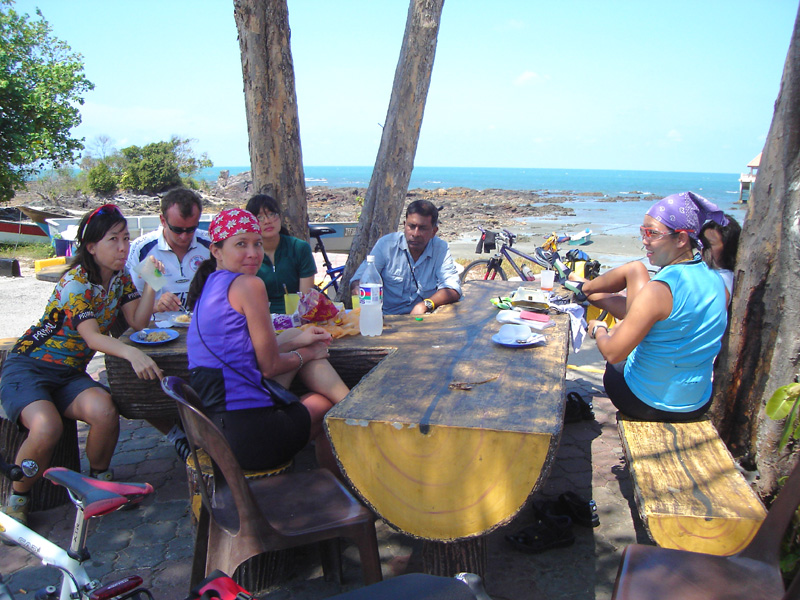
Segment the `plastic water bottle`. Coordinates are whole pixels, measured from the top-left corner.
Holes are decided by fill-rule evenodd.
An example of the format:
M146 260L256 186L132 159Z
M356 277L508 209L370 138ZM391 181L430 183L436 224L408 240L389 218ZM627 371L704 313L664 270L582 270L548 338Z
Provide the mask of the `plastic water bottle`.
M367 258L367 266L359 282L360 326L360 331L363 336L380 336L383 328L383 315L382 311L383 297L383 287L382 280L374 264L374 256L370 255Z
M534 281L535 277L533 272L532 271L528 266L529 265L523 265L522 270L523 274L525 277L527 281Z

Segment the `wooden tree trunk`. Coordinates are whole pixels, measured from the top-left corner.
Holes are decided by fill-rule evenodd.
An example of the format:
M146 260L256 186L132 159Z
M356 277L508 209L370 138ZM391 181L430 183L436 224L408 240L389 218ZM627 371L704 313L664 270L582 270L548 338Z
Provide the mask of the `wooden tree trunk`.
M751 197L739 247L730 329L717 362L712 419L733 453L746 463L759 469L762 494L771 494L777 488L777 478L789 472L794 462L777 444L781 424L771 420L764 413L764 405L776 388L797 380L800 355L800 242L800 12L796 22L784 70L774 114L753 193Z
M349 282L353 274L377 240L384 235L397 230L413 166L435 55L438 32L444 0L411 0L403 42L394 80L392 93L376 162L366 195L357 230L350 251L339 293L339 299L349 298Z
M308 217L293 66L290 43L287 0L234 0L234 13L240 44L253 188L253 193L266 193L276 198L283 208L285 224L292 235L308 241Z

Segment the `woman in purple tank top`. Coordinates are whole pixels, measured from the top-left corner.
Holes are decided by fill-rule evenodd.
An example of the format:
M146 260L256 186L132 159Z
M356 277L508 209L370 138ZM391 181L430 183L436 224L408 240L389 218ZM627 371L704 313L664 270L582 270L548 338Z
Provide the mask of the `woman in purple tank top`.
M331 335L320 328L287 331L276 337L272 323L266 289L262 280L255 276L263 256L260 226L255 216L241 208L221 211L210 224L211 258L200 267L190 289L190 304L194 298L194 316L190 325L187 343L192 384L202 400L204 411L222 431L243 468L257 470L272 468L284 463L313 439L319 463L338 474L336 463L322 425L323 417L332 406L346 396L349 390L327 360ZM267 377L288 388L296 374L310 391L297 402L285 404L261 382Z

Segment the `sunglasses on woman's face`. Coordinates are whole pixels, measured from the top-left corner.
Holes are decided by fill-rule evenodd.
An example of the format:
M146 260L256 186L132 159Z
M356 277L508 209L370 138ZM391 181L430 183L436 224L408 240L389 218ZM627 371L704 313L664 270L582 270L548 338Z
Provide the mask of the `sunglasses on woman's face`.
M95 216L99 214L103 215L116 214L122 215L121 211L117 205L113 204L106 204L99 207L92 212L87 219L86 224L87 226Z
M641 238L650 240L651 241L655 241L663 237L676 234L682 232L690 233L694 231L690 229L677 229L673 231L662 231L657 229L644 227L640 227L640 234Z
M269 211L265 211L260 213L257 220L261 223L272 221L280 217L279 213Z

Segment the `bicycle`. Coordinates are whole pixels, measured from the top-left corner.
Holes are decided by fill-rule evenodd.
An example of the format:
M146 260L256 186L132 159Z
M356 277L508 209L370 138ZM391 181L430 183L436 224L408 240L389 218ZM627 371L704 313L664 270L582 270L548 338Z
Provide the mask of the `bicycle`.
M512 247L518 236L507 229L497 232L492 232L479 226L481 232L476 253L487 252L499 247L491 258L477 260L467 265L461 275L461 283L474 280L507 280L508 276L502 266L503 260L507 260L522 281L533 281L535 276L531 269L525 264L520 267L510 255L514 254L523 259L548 269L552 268L552 261L559 257L558 252L558 236L554 233L548 237L542 247L537 247L532 256Z
M43 476L56 484L66 486L70 498L77 509L69 551L64 549L4 513L0 512L0 539L12 545L17 545L41 560L44 565L58 568L62 574L60 587L48 586L37 592L34 597L38 600L154 600L150 591L142 587L143 579L137 575L129 576L102 586L99 581L90 578L83 565L90 557L86 544L89 520L117 510L127 504L137 504L154 490L150 484L100 481L62 467L53 467L46 470ZM38 471L38 466L32 461L24 461L22 466L7 464L0 454L0 473L12 480L21 480L23 476L33 477ZM0 573L0 600L13 600L14 596Z
M326 225L314 224L309 223L309 236L317 240L314 251L322 253L323 263L326 269L326 273L323 282L327 276L330 280L324 286L318 289L323 293L330 296L329 288L333 287L333 293L334 297L338 293L339 287L338 283L343 274L345 266L334 267L329 258L322 240L322 236L336 233L336 230Z

